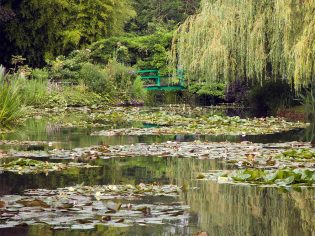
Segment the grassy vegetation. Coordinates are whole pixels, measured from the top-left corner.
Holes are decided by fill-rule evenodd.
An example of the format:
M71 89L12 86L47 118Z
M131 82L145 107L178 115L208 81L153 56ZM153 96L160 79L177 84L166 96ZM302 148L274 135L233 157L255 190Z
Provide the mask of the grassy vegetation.
M22 116L23 112L23 105L19 91L19 83L17 83L16 78L15 76L11 76L7 74L6 73L4 68L0 66L0 126L9 125L15 122Z

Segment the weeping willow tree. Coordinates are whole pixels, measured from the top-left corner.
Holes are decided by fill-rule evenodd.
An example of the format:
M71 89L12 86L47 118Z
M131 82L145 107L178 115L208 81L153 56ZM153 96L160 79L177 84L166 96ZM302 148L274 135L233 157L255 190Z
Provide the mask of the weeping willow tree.
M189 17L179 28L174 36L172 54L173 62L186 70L188 83L207 83L245 79L258 81L283 79L295 85L296 90L315 80L315 0L202 0L200 12L196 15Z

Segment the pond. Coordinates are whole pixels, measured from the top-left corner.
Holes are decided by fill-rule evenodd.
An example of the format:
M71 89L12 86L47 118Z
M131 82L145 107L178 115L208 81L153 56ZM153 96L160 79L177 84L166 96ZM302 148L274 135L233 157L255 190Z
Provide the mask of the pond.
M210 170L229 170L237 168L221 159L210 159L200 160L192 158L145 156L139 155L131 157L116 157L105 159L93 159L89 163L99 168L80 168L34 174L20 174L9 172L1 172L0 185L0 199L13 195L23 195L28 189L42 189L53 190L81 184L85 186L110 185L137 185L144 184L175 185L183 187L176 197L166 196L153 197L148 196L130 200L133 205L154 204L158 207L164 205L171 208L177 204L181 206L184 212L161 222L148 222L141 224L98 224L94 227L85 229L83 223L77 227L63 228L53 227L48 223L21 224L10 227L5 226L2 216L0 226L0 235L113 235L195 235L202 230L210 235L314 235L314 219L315 207L314 200L315 188L281 188L244 185L232 185L197 179L195 174L206 172ZM221 142L226 141L237 143L248 141L255 143L278 143L304 140L307 130L299 129L273 134L237 136L227 135L187 135L93 136L89 135L105 128L73 128L61 127L52 123L45 119L28 119L25 127L13 133L3 134L0 140L0 148L9 152L19 151L23 152L39 152L43 151L81 148L99 145L130 145L138 143L164 143L169 141L184 142L191 142L195 140L214 142ZM52 159L46 156L30 158L44 161L69 163L66 159ZM54 219L48 217L46 221Z

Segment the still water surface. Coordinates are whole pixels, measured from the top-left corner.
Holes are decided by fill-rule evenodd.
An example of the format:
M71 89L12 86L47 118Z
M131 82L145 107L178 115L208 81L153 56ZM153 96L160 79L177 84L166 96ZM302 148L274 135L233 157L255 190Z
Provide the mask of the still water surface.
M117 228L98 226L93 230L70 230L54 231L44 225L0 229L0 235L35 235L45 236L56 235L61 236L72 235L76 236L121 235L193 235L200 231L206 231L210 235L311 235L315 235L315 189L289 190L248 186L219 184L211 181L196 181L196 173L231 168L231 167L218 160L198 160L187 158L176 158L140 157L130 158L117 158L105 160L97 160L93 163L102 166L97 169L79 169L75 171L52 172L48 176L44 174L30 175L20 175L9 173L1 173L0 178L0 195L11 194L18 194L27 189L41 188L54 189L83 183L87 185L126 184L152 183L173 184L184 186L185 191L181 194L178 200L190 206L190 218L165 225L152 225ZM238 142L246 140L254 142L277 142L303 140L304 130L299 130L273 135L239 137L217 136L148 136L134 137L130 136L118 137L102 137L90 136L91 129L60 128L49 125L43 121L29 120L25 129L15 133L3 135L1 139L49 141L59 141L59 148L67 148L84 147L103 144L116 145L144 142L148 143L169 141L192 141L196 139L212 141L225 141ZM25 149L27 147L18 146L2 146L1 148ZM44 150L49 146L43 146Z

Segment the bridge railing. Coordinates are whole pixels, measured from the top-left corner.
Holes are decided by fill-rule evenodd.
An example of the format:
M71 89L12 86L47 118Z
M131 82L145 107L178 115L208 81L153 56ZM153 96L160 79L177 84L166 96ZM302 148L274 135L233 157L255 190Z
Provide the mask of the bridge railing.
M153 69L151 70L141 70L137 71L137 74L140 75L142 80L146 82L153 81L154 83L155 84L151 84L145 83L146 87L153 86L184 86L184 71L182 70L177 70L176 72L176 76L172 75L161 75L159 72L159 70Z
M161 77L158 70L141 70L137 71L137 74L140 75L142 80L147 81L154 81L154 85L160 86L161 84Z

